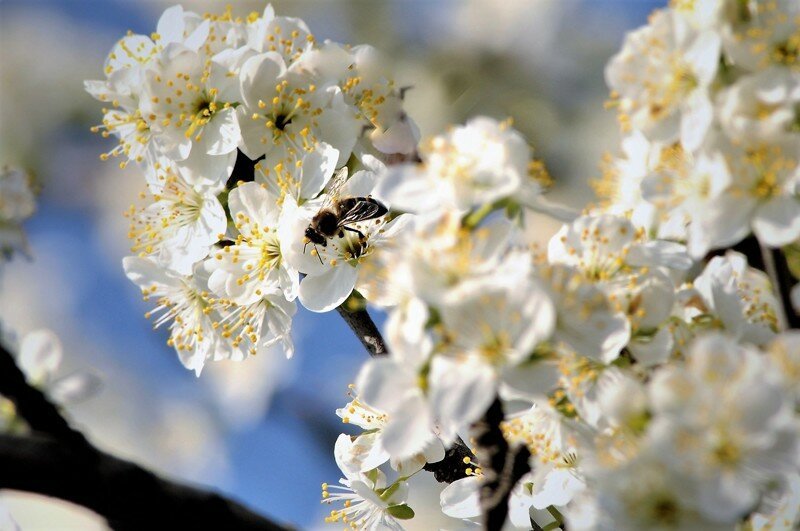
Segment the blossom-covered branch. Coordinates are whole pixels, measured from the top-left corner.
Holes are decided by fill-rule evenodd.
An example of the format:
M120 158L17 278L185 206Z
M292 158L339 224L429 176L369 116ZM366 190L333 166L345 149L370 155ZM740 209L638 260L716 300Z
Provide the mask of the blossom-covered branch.
M779 319L792 283L783 267L771 279L732 248L751 235L771 250L800 240L800 74L797 69L800 14L796 1L755 2L709 1L671 3L630 34L605 71L622 129L624 157L606 157L604 177L596 185L601 201L578 214L545 198L553 179L512 122L479 116L424 141L404 109L404 93L375 49L317 40L302 20L276 15L271 7L245 17L167 9L151 36L128 34L108 54L104 79L85 83L90 94L110 105L96 130L119 141L107 155L140 165L147 188L144 206L130 210L132 254L123 261L125 272L155 309L147 315L169 329L169 342L184 365L199 375L206 363L224 359L244 361L276 344L292 356L291 322L298 302L315 313L337 309L372 356L365 362L337 415L360 431L339 436L333 452L343 476L337 485L322 484L323 503L334 505L327 520L365 529L397 529L416 513L408 503L411 478L424 468L452 481L440 494L444 514L499 529L506 521L516 527L591 529L729 529L784 517L800 484L797 394L800 338ZM535 209L564 223L543 249L526 230ZM347 309L341 304L354 295L388 313L383 336L363 308ZM461 436L478 444L477 458L460 446Z

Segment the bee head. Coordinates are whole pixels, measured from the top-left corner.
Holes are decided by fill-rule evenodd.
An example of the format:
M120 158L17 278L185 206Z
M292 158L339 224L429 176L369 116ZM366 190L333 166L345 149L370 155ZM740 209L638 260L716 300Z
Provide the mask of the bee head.
M318 245L326 246L327 244L326 238L318 231L310 226L305 229L304 235L307 241L311 242Z

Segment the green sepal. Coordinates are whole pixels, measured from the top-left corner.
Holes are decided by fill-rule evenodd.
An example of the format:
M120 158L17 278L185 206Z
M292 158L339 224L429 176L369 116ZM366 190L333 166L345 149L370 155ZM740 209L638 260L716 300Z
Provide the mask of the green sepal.
M387 512L392 516L397 519L404 520L412 519L415 515L414 511L408 505L404 504L400 504L398 505L394 505L387 508Z

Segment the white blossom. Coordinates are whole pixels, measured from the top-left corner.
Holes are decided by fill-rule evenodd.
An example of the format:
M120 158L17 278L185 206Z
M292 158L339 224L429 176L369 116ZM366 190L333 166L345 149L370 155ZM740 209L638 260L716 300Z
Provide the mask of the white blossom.
M649 139L664 142L679 140L686 149L694 149L702 142L713 119L713 108L708 90L717 71L720 51L720 36L711 30L696 31L676 12L662 9L651 16L649 24L628 34L622 49L609 63L606 69L606 81L619 99L619 110L625 125L642 131Z
M577 353L602 363L609 363L616 359L622 349L630 339L630 323L624 314L613 307L606 294L598 287L588 282L578 270L562 265L540 267L536 276L541 278L556 308L557 318L553 339L556 344L562 342Z
M345 477L339 480L340 485L322 484L322 503L331 504L341 502L344 506L340 509L332 509L325 521L331 523L340 522L348 524L358 529L373 531L379 531L387 529L401 531L403 528L396 519L410 519L414 514L410 507L405 503L408 495L408 484L400 479L387 487L385 474L376 468L365 474L352 470L342 458L343 454L349 455L347 449L349 437L343 434L337 440L335 453L337 462Z
M791 72L785 69L774 67L749 76L743 77L719 95L719 118L724 132L735 141L744 142L780 140L799 134L796 127L798 116L797 107L800 103L800 72Z
M436 212L446 207L462 212L483 204L490 204L501 199L510 198L522 204L534 204L541 188L541 184L529 175L530 149L522 136L505 122L500 122L484 117L479 117L421 144L419 153L422 161L419 165L406 165L392 168L384 178L376 195L385 199L398 210L417 213Z
M749 266L744 255L729 250L726 255L712 258L702 273L694 281L694 286L702 299L702 309L716 317L727 331L745 341L763 345L772 338L777 328L777 301L772 293L769 279L764 273Z
M418 472L427 463L436 463L445 457L445 449L438 437L432 437L420 453L411 456L405 459L393 459L383 446L384 429L387 425L389 416L385 413L372 407L357 396L353 395L351 390L352 400L342 408L336 410L336 414L340 417L345 424L352 424L361 428L365 431L354 438L343 435L339 438L346 437L341 444L343 450L339 454L339 461L359 472L367 472L389 461L393 469L397 471L402 477L409 477Z
M317 143L326 142L339 151L338 168L348 160L360 130L355 110L345 102L340 88L303 70L298 62L289 66L277 52L266 52L249 58L242 67L240 77L242 104L236 110L239 126L242 132L242 139L239 148L252 159L267 155L267 168L289 157L313 150Z
M767 377L767 366L761 354L720 335L713 334L698 339L691 348L685 366L677 365L657 373L651 385L651 396L655 416L648 431L655 449L668 466L686 477L693 488L698 511L711 521L722 523L734 523L755 506L764 487L773 478L798 464L798 426L781 388Z
M81 401L95 394L101 385L99 378L90 372L78 372L59 376L58 374L63 356L63 348L57 335L50 330L40 329L28 333L22 338L17 355L17 363L30 384L42 389L52 398L60 404L67 404Z
M223 207L217 197L217 191L203 186L192 187L172 171L162 177L163 181L151 186L152 195L148 205L137 211L132 207L129 212L130 222L128 236L132 241L131 251L141 257L152 256L161 266L172 269L181 274L190 274L194 265L209 254L213 245L219 241L226 231L227 221Z
M228 205L233 224L239 233L231 243L214 252L208 264L214 291L238 304L246 305L255 302L274 288L282 291L285 298L290 301L296 299L299 286L299 274L284 257L282 244L279 233L279 222L281 211L276 197L271 195L263 186L255 183L244 183L231 191L228 197Z
M140 287L143 297L147 301L155 296L156 307L145 315L155 317L154 328L169 323L170 335L167 344L175 348L182 364L199 375L206 361L230 356L233 352L225 347L214 325L213 310L207 289L199 276L202 272L200 267L196 267L193 275L181 275L162 268L152 259L136 257L126 257L123 261L123 266L129 279Z
M757 71L774 65L784 68L797 70L797 31L800 8L794 0L777 0L773 2L749 2L743 5L737 10L732 9L728 24L723 28L723 47L734 65L752 71Z
M391 240L396 231L401 230L406 218L402 216L387 223L384 217L350 224L347 229L342 228L336 236L327 240L325 245L317 245L305 238L304 234L314 217L325 204L325 196L298 207L293 197L285 196L281 217L281 239L285 242L284 255L289 264L306 275L299 288L299 299L307 309L317 312L329 311L343 302L357 285L363 269L362 265L371 260L376 253ZM343 197L368 197L374 187L375 174L368 170L361 170L348 179L338 192Z

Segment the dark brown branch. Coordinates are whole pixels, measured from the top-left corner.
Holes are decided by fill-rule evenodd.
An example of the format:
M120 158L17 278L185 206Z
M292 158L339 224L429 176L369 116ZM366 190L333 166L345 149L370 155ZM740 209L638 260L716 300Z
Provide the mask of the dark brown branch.
M115 529L141 529L153 527L155 520L169 527L226 528L262 530L280 530L287 529L220 495L166 480L136 465L105 453L96 448L78 431L73 429L60 413L57 407L39 390L29 385L10 352L0 345L0 394L14 402L17 412L33 430L48 437L17 437L0 434L0 489L8 488L48 495L76 503L93 510L108 519Z
M380 332L366 309L358 308L351 310L346 308L347 302L336 308L338 312L358 338L371 356L375 357L388 355L389 351ZM424 469L433 473L437 481L450 483L466 476L466 465L463 458L468 457L474 460L475 456L462 440L458 438L452 447L446 451L445 458L438 462L426 464Z
M92 447L79 448L47 437L20 437L0 434L0 489L12 489L37 493L69 501L90 509L107 519L115 530L128 530L158 528L173 529L226 529L272 531L282 531L290 528L279 525L216 493L176 483L160 477L132 463L112 456Z
M478 458L484 478L480 493L480 502L484 529L488 531L501 530L508 514L508 502L511 492L518 481L530 470L528 449L524 445L511 449L503 434L499 424L505 419L502 404L497 397L482 418L474 426Z
M388 355L388 350L381 334L374 322L365 309L358 309L352 310L346 309L344 304L337 307L337 311L361 342L370 355L374 357Z
M56 439L69 444L80 445L88 444L83 434L73 429L62 416L56 406L39 390L29 385L24 374L17 366L14 356L0 344L0 394L11 400L15 405L17 413L25 420L32 430L47 434Z

